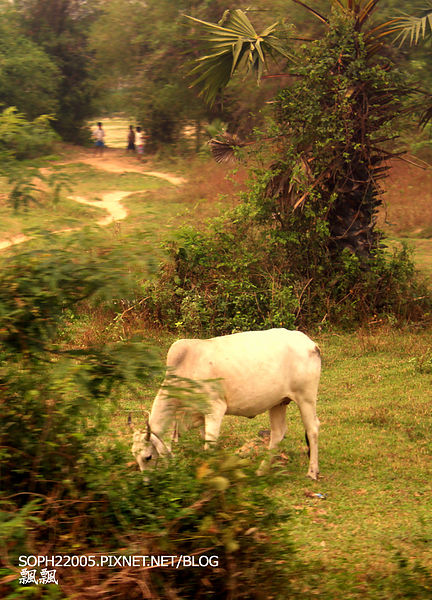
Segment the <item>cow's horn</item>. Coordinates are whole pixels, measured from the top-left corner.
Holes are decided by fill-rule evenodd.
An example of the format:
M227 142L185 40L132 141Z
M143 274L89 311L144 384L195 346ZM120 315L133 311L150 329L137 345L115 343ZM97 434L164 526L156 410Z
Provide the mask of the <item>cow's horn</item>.
M151 433L150 429L149 420L149 416L150 416L148 412L146 410L147 414L147 418L146 429L145 438L147 442L148 440L149 442Z

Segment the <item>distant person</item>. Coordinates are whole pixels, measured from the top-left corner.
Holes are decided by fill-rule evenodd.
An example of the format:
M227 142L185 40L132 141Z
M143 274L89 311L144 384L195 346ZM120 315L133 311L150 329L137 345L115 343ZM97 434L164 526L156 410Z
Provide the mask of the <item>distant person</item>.
M92 136L95 142L95 155L103 156L105 145L104 141L105 135L101 122L97 122L97 126L93 131Z
M128 142L127 147L127 153L130 151L135 152L135 147L136 135L134 129L132 125L130 125L129 128L128 136L127 141ZM138 127L137 130L138 132Z
M145 136L141 128L142 127L137 126L136 129L136 142L137 156L139 160L141 160L144 154L144 150L145 138L148 136Z

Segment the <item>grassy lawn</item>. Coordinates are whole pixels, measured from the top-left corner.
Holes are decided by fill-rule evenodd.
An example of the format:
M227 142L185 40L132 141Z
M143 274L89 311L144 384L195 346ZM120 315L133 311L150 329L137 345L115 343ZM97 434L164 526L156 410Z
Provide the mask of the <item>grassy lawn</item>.
M226 179L228 169L210 162L195 161L172 164L155 164L153 160L141 164L118 149L108 149L103 159L94 159L91 150L67 147L62 154L41 165L49 173L59 174L69 189L63 189L58 203L54 205L48 193L41 194L41 205L31 204L28 210L13 211L7 200L7 185L3 186L3 194L0 198L0 240L21 233L30 233L38 228L47 231L58 231L62 229L92 226L107 213L97 206L97 201L103 199L104 194L115 191L131 192L121 202L130 212L129 217L101 229L100 238L110 240L114 234L117 238L124 233L123 239L136 235L141 238L146 237L149 241L149 248L159 254L158 245L161 240L183 224L201 224L235 202L232 192L240 189L245 176L241 169L236 177L237 183ZM144 172L178 173L179 169L186 178L186 182L179 187L162 178ZM119 136L125 123L119 119L112 122L107 120L107 129L113 126ZM68 196L80 196L95 202L94 206L86 206L68 198ZM115 168L117 172L109 172L108 168Z
M101 209L84 205L64 197L60 200L59 204L55 205L49 200L42 200L40 205L31 205L28 210L21 209L18 213L14 212L11 207L0 201L0 239L7 238L17 234L24 233L31 235L33 230L38 230L55 231L67 228L81 227L83 223L91 223L104 216L105 212Z
M318 559L327 570L321 589L329 593L332 587L343 582L340 578L346 571L352 589L343 596L357 598L368 591L368 582L391 574L395 564L395 557L399 551L410 561L418 560L432 569L430 546L432 539L432 493L430 485L432 444L429 434L432 424L432 406L430 400L432 377L432 331L418 333L379 331L374 334L356 334L337 336L327 336L320 340L324 356L324 365L319 406L319 414L322 422L321 439L321 468L324 478L315 486L301 485L299 478L284 501L295 510L294 522L287 524L303 553L311 560ZM305 497L304 487L315 488L326 495L326 500L312 500ZM299 422L293 423L294 439L300 439ZM421 372L421 358L429 358L428 366Z
M121 190L132 192L157 189L165 185L170 185L158 178L143 174L131 172L117 173L110 173L103 170L95 168L84 163L75 162L57 167L62 173L66 175L71 186L74 194L89 196L91 198L108 191Z
M178 206L170 212L171 203L165 203L166 209L161 211L155 204L158 197L147 205L146 194L160 189L173 187L168 182L156 177L133 172L117 173L109 173L79 162L60 166L54 165L54 170L66 178L69 190L63 190L59 201L55 205L48 193L43 193L38 204L31 203L27 210L21 209L15 212L4 197L0 201L0 240L22 233L30 235L38 230L54 232L70 228L78 229L87 226L92 226L100 219L107 215L107 210L97 206L97 201L102 200L106 193L119 190L130 193L132 199L136 194L140 199L130 200L127 196L121 203L127 207L131 202L131 210L138 209L130 216L130 226L126 227L129 232L133 228L138 231L143 227L147 230L147 223L152 221L154 215L157 211L160 218L175 218L178 213ZM95 206L84 205L73 200L68 196L80 196L96 202ZM110 238L113 231L118 231L120 221L105 229L101 237ZM163 227L159 225L158 230L163 231Z
M323 352L323 368L318 409L321 422L320 443L320 479L315 483L305 477L308 459L305 450L303 428L297 408L293 404L288 407L288 433L281 445L275 464L284 471L284 484L271 492L279 497L281 505L291 510L291 518L279 525L288 540L293 540L300 558L309 566L301 576L306 597L320 596L328 599L393 598L388 589L398 572L398 555L412 565L417 562L432 571L432 487L432 441L430 435L432 427L432 405L430 395L432 380L432 330L410 331L377 330L315 336ZM219 445L233 453L242 447L245 455L254 460L265 452L264 441L258 434L270 427L267 413L252 420L233 417L224 419ZM127 441L129 434L125 425L127 412L132 411L138 425L143 422L142 409L149 410L157 387L144 389L141 398L125 398L123 408L114 416L113 429ZM163 356L174 336L149 332ZM198 432L194 433L199 453ZM325 498L313 497L318 492ZM182 452L181 441L177 452Z

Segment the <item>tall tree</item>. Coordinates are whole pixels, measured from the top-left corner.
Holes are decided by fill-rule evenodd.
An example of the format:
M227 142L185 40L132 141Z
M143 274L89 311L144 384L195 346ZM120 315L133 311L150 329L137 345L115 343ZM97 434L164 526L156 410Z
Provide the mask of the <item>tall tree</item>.
M402 109L402 99L407 90L385 53L383 40L390 34L392 23L370 24L370 16L380 0L333 0L331 14L322 13L298 0L292 1L304 7L325 26L328 32L325 37L297 55L290 71L295 77L293 83L281 91L276 102L277 144L274 148L275 159L269 167L263 201L285 232L292 226L292 211L306 211L309 204L317 214L324 215L328 230L327 250L338 255L346 248L360 257L370 257L380 246L380 234L375 230L377 212L382 201L379 184L387 169L385 162L390 155L386 145L393 137L394 122ZM232 11L225 25L202 23L211 51L200 60L194 72L199 75L195 82L202 87L204 94L211 102L237 71L254 70L259 80L266 65L266 51L289 54L289 47L279 48L275 26L257 34L244 12Z
M223 11L223 0L182 0L175 2L168 0L107 0L99 17L92 28L91 47L95 54L95 80L101 91L102 102L111 96L120 99L119 107L128 110L138 118L150 136L152 147L177 141L185 127L195 124L198 130L201 122L206 122L216 117L235 122L237 127L243 127L251 111L262 105L262 90L258 93L252 85L239 85L230 94L229 101L208 106L199 98L196 90L191 88L187 74L190 62L199 56L202 46L196 35L196 25L184 18L185 12L199 18L205 15L216 19ZM241 6L248 0L239 0ZM259 19L262 13L256 13Z
M103 11L93 26L91 47L95 54L96 82L106 97L115 92L120 93L123 106L138 119L150 136L150 142L154 147L160 143L171 143L175 141L187 114L196 103L196 94L187 89L183 79L183 62L187 53L187 45L185 39L185 28L182 24L181 14L185 4L191 9L191 2L174 3L167 0L150 0L144 3L140 0L110 0L104 4Z
M88 48L89 27L98 10L99 0L90 3L85 0L15 0L15 4L21 19L22 24L28 36L45 50L59 68L58 118L54 124L58 132L66 139L72 141L79 141L83 139L86 119L91 115L94 90L90 74L90 56Z

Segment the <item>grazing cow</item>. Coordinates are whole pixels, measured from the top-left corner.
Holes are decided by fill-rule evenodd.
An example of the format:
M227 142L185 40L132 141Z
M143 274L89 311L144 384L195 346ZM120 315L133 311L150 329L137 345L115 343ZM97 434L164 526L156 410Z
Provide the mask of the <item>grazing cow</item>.
M316 344L302 332L283 329L273 329L265 331L252 331L206 339L182 339L172 344L167 355L167 377L155 398L145 433L134 431L132 451L142 471L159 456L170 454L171 450L166 434L174 426L175 417L169 392L169 377L200 381L208 399L207 412L204 416L204 436L206 447L217 440L224 415L236 415L250 418L269 410L271 430L269 449L274 449L286 434L286 405L293 400L299 408L305 429L310 459L307 475L313 479L318 478L318 439L319 421L316 414L316 405L321 366L320 351Z

